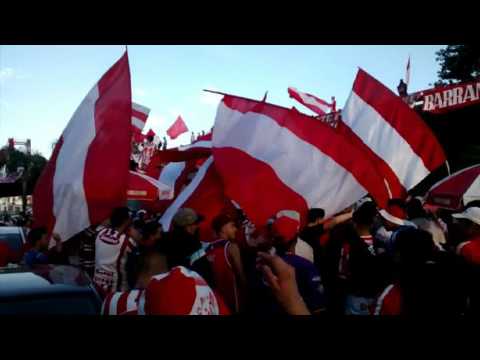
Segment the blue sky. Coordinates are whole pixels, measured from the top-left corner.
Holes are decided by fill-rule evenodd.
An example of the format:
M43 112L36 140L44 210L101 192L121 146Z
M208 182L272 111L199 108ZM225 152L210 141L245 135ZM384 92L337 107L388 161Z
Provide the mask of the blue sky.
M288 107L294 106L307 113L312 113L288 97L287 88L293 86L327 100L334 96L337 100L337 107L341 108L349 95L357 69L361 67L394 91L400 79L404 77L407 58L411 54L411 68L410 91L423 90L437 79L438 65L435 61L435 51L446 46L435 45L349 46L183 46L128 46L132 78L133 100L152 109L147 123L146 130L150 127L163 137L167 128L181 114L189 128L195 132L211 129L220 97L201 91L206 88L258 99L268 90L268 101ZM59 137L77 107L90 89L107 69L123 54L124 46L0 46L0 146L6 144L9 136L20 140L31 138L33 150L39 151L45 156L50 156L52 142ZM190 134L184 134L169 145L189 144Z

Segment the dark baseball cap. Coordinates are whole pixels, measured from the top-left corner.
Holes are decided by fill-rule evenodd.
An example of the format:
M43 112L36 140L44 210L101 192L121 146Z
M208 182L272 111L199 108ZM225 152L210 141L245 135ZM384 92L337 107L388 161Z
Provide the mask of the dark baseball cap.
M197 224L204 220L204 216L201 215L196 213L193 209L189 208L180 208L177 212L173 218L173 221L174 225L182 227L194 224Z

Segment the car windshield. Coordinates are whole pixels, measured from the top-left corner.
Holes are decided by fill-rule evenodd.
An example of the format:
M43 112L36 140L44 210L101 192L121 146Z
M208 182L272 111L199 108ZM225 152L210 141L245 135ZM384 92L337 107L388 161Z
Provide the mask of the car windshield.
M22 238L20 234L18 233L14 233L4 234L0 233L0 242L6 243L9 248L13 251L20 251L22 247Z
M96 301L93 295L83 294L85 295L57 296L45 296L22 298L0 299L0 315L94 315L99 314L99 305Z

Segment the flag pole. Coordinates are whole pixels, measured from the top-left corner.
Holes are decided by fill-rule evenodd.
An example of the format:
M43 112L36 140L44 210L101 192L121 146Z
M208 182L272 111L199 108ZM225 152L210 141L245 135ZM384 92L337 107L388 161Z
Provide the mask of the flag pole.
M452 175L451 174L450 167L447 159L445 162L447 170L448 176Z
M258 100L250 98L239 96L222 92L218 91L211 90L205 89L203 89L203 91L220 95L226 96L230 96L246 100L258 102L264 101L265 99L263 100ZM266 98L266 96L264 97ZM267 92L268 94L268 91Z

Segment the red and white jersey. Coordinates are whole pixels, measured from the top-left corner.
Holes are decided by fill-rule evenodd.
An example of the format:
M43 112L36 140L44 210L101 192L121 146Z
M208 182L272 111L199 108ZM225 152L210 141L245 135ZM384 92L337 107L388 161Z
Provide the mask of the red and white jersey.
M214 293L205 281L199 274L184 267L179 266L166 273L160 274L153 277L148 284L144 294L139 301L139 308L138 313L141 315L221 315L221 309Z
M93 281L99 290L105 294L114 291L123 291L128 290L128 287L125 270L125 265L128 254L136 245L133 239L126 234L120 233L116 230L111 228L105 228L98 233L95 242L95 269Z
M234 273L228 257L228 247L232 244L228 241L224 240L218 240L213 242L212 242L207 250L207 258L212 268L214 275L216 287L215 288L226 303L229 308L235 311L239 311L238 291Z
M387 286L383 292L378 299L374 312L374 315L401 315L401 293L400 289L398 285L390 284L392 285Z
M141 157L141 167L142 169L146 169L150 162L155 152L155 144L153 143L148 143L144 145L144 146Z
M105 299L102 306L101 315L138 315L138 308L140 299L144 292L145 291L136 289L131 291L121 292L113 292L108 294Z

